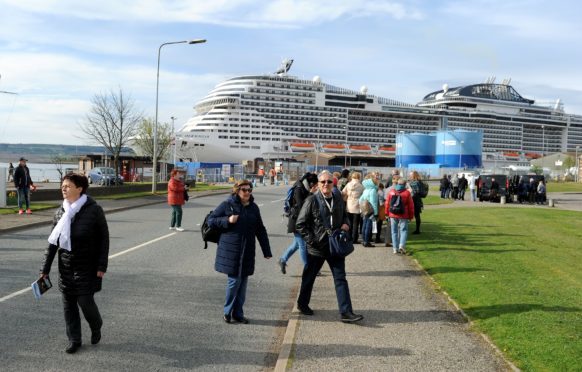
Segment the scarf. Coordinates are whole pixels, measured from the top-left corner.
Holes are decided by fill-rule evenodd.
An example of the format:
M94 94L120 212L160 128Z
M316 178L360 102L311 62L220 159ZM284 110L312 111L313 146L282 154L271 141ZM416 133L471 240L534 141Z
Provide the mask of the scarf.
M71 204L68 200L64 200L62 206L65 211L50 235L48 239L48 242L54 245L58 245L59 247L68 251L71 251L70 233L72 220L86 202L87 200L87 195L82 195L78 200Z

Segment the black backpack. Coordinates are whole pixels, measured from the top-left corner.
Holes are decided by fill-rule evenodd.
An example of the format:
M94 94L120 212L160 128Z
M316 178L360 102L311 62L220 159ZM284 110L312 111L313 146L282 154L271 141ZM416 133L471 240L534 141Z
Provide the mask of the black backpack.
M286 197L284 201L284 205L283 209L284 215L285 217L289 217L290 214L294 203L294 196L295 186L291 186L287 191Z
M213 211L210 211L205 217L205 218L201 226L201 230L202 238L205 244L203 249L207 249L208 245L208 242L218 243L221 233L221 231L210 227L208 223L208 220Z
M396 215L400 215L404 214L405 210L405 208L400 192L396 192L396 194L393 194L390 200L389 212Z
M422 181L419 181L419 194L421 198L426 198L428 194L429 188L428 184Z

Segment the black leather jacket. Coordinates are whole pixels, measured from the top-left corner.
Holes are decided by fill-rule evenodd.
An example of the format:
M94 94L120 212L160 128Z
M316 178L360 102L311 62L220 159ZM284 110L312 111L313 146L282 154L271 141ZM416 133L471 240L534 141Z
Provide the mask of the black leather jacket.
M330 220L331 214L320 191L317 192L307 197L299 214L296 225L296 229L303 237L306 242L308 253L314 256L325 257L329 257L329 243L327 230L323 223L323 218ZM345 204L340 192L333 191L333 223L331 226L331 230L339 229L344 224L348 224L348 218L346 213ZM318 198L323 208L323 216L320 210L319 205L315 198Z

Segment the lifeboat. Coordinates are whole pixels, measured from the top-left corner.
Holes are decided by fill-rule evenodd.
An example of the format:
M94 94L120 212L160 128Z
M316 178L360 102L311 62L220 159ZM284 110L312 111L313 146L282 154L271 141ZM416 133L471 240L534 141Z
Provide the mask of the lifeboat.
M395 153L395 147L389 146L380 146L378 149L378 153L381 154L391 154Z
M350 151L353 153L370 153L372 149L371 150L371 146L367 145L351 145L350 147Z
M297 152L308 152L315 151L315 145L312 143L291 143L290 146L291 150Z
M344 152L345 150L345 145L341 144L323 144L322 147L323 151L328 152Z
M541 157L541 155L537 153L525 153L525 157L531 159L536 159Z
M519 157L519 153L515 152L504 152L503 155L507 158L514 159L512 158L517 158Z

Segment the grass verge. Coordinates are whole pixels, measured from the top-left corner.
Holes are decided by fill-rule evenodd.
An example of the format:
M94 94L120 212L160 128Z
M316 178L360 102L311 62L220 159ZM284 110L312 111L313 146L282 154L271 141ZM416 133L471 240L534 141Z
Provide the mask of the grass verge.
M58 204L42 203L31 203L30 207L33 212L42 210L51 209L58 207ZM18 213L18 207L9 207L5 208L0 208L0 215L5 215Z
M582 369L582 252L579 247L582 236L582 213L547 209L483 208L444 209L423 212L423 233L410 239L409 247L420 263L451 296L474 322L477 329L489 335L496 344L516 365L524 370L571 371Z
M547 192L582 192L582 183L567 182L559 183L553 182L549 182L547 185Z

